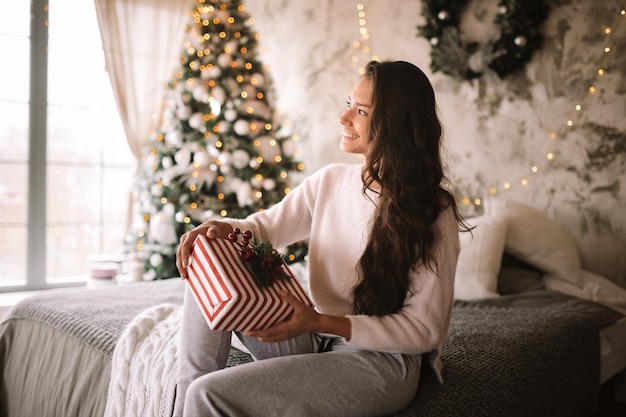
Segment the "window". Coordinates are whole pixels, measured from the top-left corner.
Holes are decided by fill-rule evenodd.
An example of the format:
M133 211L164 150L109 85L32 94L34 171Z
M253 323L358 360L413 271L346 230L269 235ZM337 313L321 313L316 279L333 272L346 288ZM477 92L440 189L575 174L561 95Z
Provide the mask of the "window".
M123 245L134 162L119 119L106 72L94 4L90 1L72 0L33 0L33 2L0 2L0 52L4 58L0 71L0 110L4 116L0 128L0 268L0 291L29 290L84 283L88 275L87 257L92 253L121 253Z

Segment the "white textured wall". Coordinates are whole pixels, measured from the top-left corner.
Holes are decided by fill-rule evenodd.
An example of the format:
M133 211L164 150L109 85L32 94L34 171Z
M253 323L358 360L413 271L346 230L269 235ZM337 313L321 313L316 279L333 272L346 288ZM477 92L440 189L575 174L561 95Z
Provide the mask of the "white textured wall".
M585 268L602 274L626 286L626 38L626 16L620 19L616 1L599 2L592 0L554 2L544 29L545 44L522 74L505 80L487 76L471 83L430 72L429 42L416 36L416 26L422 22L420 0L249 0L244 4L256 21L254 28L261 35L262 57L274 79L279 106L297 134L302 138L301 149L308 173L330 162L355 160L354 156L344 154L339 150L340 128L337 119L358 76L357 69L373 55L386 59L412 61L430 75L436 90L446 133L452 177L464 196L488 200L492 188L500 196L528 203L547 212L568 228L577 241ZM365 55L351 45L360 39L356 4L364 4L371 54ZM463 27L467 31L489 31L483 23ZM609 69L609 73L599 78L596 70L601 67ZM612 44L612 53L603 53L604 44ZM550 151L556 155L550 164L545 156ZM612 27L609 37L602 33L606 26ZM589 85L597 86L595 95L588 92ZM361 59L356 66L351 60L355 54ZM468 8L469 14L477 7L474 1ZM574 109L575 103L582 106L581 112ZM528 179L528 186L520 185L523 179ZM537 173L530 172L533 165L539 169ZM507 182L512 186L507 190L502 185ZM572 128L565 124L572 119ZM549 138L554 131L556 139Z

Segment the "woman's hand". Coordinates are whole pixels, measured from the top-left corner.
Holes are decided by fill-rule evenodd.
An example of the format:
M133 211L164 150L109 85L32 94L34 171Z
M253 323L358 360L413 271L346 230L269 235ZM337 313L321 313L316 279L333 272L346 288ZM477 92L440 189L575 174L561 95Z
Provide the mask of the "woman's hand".
M313 309L304 305L295 297L291 294L281 290L280 294L293 308L293 312L288 319L273 326L265 330L254 330L245 332L245 336L255 337L264 342L281 342L303 334L316 332L321 333L327 333L342 336L348 341L351 336L351 324L348 318L320 314Z
M183 279L187 279L188 275L186 270L191 253L193 243L198 235L203 235L210 239L220 238L225 240L232 229L229 224L223 221L219 221L209 220L181 236L179 245L176 256L176 263L180 274Z

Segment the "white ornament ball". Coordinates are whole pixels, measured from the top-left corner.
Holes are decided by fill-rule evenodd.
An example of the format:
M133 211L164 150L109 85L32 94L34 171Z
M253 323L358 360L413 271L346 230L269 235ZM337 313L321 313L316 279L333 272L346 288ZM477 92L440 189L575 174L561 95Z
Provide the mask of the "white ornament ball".
M165 169L171 168L173 165L174 164L172 158L168 156L165 156L161 161L162 167Z
M168 146L172 147L176 147L182 144L182 140L183 136L181 132L176 130L174 130L167 133L166 132L165 138L165 142Z
M184 106L179 108L176 110L176 117L181 120L187 120L192 114L192 109L188 106Z
M250 125L248 121L243 119L239 119L241 120L238 120L234 123L233 128L236 134L243 136L247 135L250 131Z
M166 217L170 217L174 215L175 208L173 204L169 203L168 203L164 205L162 212Z
M523 36L519 35L521 36L517 36L514 40L515 45L519 46L520 47L524 47L527 43L527 39Z
M210 99L209 101L210 105L211 113L216 116L218 116L221 112L221 103L214 99Z
M204 126L204 114L199 112L198 112L196 113L195 113L190 117L188 122L189 122L190 127L194 129L199 129Z
M477 52L471 55L468 60L468 65L471 70L476 73L481 73L484 71L485 65L484 59L484 55L481 51L477 51Z
M229 121L230 122L234 121L237 117L238 114L236 110L231 108L231 109L226 110L223 112L225 120Z
M155 253L150 256L150 263L153 267L157 267L161 265L163 263L163 259L162 255L158 253Z
M216 158L220 155L220 151L213 145L207 145L206 149L209 154L210 155L214 158Z
M217 63L222 67L226 67L230 66L230 65L233 60L231 55L226 53L223 53L219 55L217 59Z
M178 150L174 156L174 158L177 164L184 167L185 166L189 165L191 161L191 152L187 149L183 148L179 150Z
M226 174L230 173L231 154L227 152L223 152L218 156L217 161L218 159L220 169L222 173Z
M200 167L208 167L208 165L212 162L213 158L205 151L199 151L194 154L193 159L194 163L195 163Z
M451 16L450 12L443 10L439 12L437 16L439 20L444 21L450 20Z
M162 195L162 187L156 184L153 184L150 189L150 194L153 196L158 197Z
M216 125L218 133L223 133L228 132L231 124L223 120L222 120Z
M218 103L222 104L225 102L226 98L226 94L223 88L219 86L215 86L217 87L212 88L210 92L210 96L212 96Z
M204 86L198 85L200 86L195 87L192 94L195 100L202 103L207 103L209 98L209 94L207 90Z
M275 189L276 187L276 182L274 179L270 178L266 178L263 182L263 188L266 190L271 191Z
M183 223L186 216L185 212L179 211L175 214L175 221L179 223Z
M204 79L204 77L206 73L206 78L218 78L221 74L222 73L221 68L215 65L211 66L213 67L207 68L202 74Z
M250 156L247 151L246 151L242 149L237 149L239 150L235 150L232 154L232 164L235 168L240 169L242 169L247 166L250 160Z

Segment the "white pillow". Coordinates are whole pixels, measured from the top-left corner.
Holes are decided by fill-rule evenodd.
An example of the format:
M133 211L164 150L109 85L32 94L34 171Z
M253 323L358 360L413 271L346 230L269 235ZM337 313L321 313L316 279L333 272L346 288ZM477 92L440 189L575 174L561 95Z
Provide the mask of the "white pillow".
M541 211L521 203L499 199L494 199L486 205L488 214L506 217L508 225L506 240L506 251L520 259L557 278L571 283L579 287L583 286L581 271L581 263L574 240L561 225Z
M581 270L581 275L585 285L578 287L568 282L563 281L550 275L543 276L543 281L547 290L559 291L566 294L606 305L626 315L626 289L613 282L607 278L587 270Z
M471 233L467 232L460 233L460 251L457 263L454 290L454 298L464 300L471 300L497 297L497 279L505 246L507 227L506 219L500 216L482 216L466 220L471 225L476 226Z

